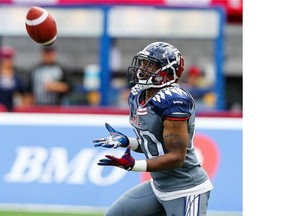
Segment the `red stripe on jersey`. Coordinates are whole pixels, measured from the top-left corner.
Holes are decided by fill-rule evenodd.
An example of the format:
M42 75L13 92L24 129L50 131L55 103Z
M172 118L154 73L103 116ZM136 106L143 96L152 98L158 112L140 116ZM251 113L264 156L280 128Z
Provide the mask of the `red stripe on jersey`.
M189 115L188 117L181 117L183 118L177 117L168 117L165 119L169 120L173 120L178 121L176 120L181 121L183 121L189 119Z

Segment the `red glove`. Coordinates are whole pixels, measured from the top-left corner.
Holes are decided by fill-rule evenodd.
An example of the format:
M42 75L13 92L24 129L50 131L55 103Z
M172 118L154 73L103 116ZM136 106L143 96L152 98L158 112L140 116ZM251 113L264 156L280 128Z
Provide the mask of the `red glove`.
M133 169L135 163L135 159L131 156L130 151L130 147L128 147L125 152L123 156L121 158L117 158L113 156L109 155L105 155L106 158L104 159L100 159L98 163L98 165L105 166L116 166L120 168L122 168L128 171L132 170L132 167ZM107 158L109 159L106 159Z

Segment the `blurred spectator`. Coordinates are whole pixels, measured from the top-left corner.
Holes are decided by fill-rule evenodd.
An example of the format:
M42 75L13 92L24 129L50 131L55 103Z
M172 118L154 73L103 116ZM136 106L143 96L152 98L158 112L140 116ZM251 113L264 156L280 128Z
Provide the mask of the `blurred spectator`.
M199 67L195 66L191 66L188 70L188 72L184 81L182 85L183 88L190 92L196 102L198 111L209 110L213 110L215 106L215 95L213 91L213 87L210 82L207 81L204 75L201 71Z
M89 64L84 67L84 72L83 85L84 89L87 93L87 99L88 105L95 106L99 105L99 104L101 100L101 96L100 89L101 85L100 74L100 69L99 65L95 64Z
M67 96L70 91L71 87L70 83L68 82L67 75L65 71L61 65L57 61L57 52L55 46L43 46L41 52L41 62L33 68L31 72L29 81L28 90L29 94L27 95L29 99L31 105L61 105L65 104L65 96Z
M16 69L14 65L14 60L15 52L13 48L8 46L5 46L0 49L0 105L9 111L13 111L13 107L22 105L22 96L24 92L24 87L23 82L17 73L16 74Z
M112 74L122 73L121 72L122 58L122 54L120 49L119 48L117 43L117 39L113 38L111 40L110 58L110 69Z

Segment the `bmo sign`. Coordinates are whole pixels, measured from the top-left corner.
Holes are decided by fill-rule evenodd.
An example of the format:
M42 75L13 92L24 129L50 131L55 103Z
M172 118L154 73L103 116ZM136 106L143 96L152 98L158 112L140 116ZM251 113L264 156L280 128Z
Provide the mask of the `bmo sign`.
M99 137L105 137L109 135L104 125L106 121L116 129L129 136L135 136L126 116L59 114L34 114L0 113L0 139L1 147L0 156L1 160L0 173L0 205L15 204L24 206L28 204L39 205L53 205L88 207L105 208L109 206L123 193L132 187L150 178L149 173L129 172L116 167L97 166L99 159L103 158L108 154L121 157L126 149L120 148L116 149L98 148L93 147L92 140ZM210 211L242 211L242 119L198 118L196 122L197 128L194 143L198 157L212 180L214 187L209 206ZM134 159L145 159L143 154L132 152Z
M63 183L79 185L83 185L89 181L96 185L103 186L113 184L121 180L127 172L116 167L112 169L109 175L106 176L102 175L104 167L96 165L100 158L104 158L104 154L121 154L120 151L115 152L107 151L98 152L92 149L82 149L70 162L68 158L68 150L65 148L57 147L49 149L38 146L30 147L22 146L17 148L17 155L9 173L6 174L4 178L6 182L13 183L28 183L35 182L47 184L56 183L58 184Z

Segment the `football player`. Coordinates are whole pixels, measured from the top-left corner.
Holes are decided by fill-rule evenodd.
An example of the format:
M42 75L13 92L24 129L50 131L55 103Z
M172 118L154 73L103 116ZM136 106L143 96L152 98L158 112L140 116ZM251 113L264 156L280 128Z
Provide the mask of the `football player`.
M109 137L93 140L95 147L101 146L111 148L123 147L127 148L124 155L119 159L109 154L99 161L97 165L106 166L117 166L128 171L145 172L150 172L151 179L132 188L115 201L105 214L107 216L158 216L162 215L177 216L205 216L207 211L209 196L213 186L206 172L197 158L193 144L193 140L195 128L195 111L196 105L191 95L186 91L180 88L178 82L184 69L184 58L177 48L167 42L154 42L147 46L134 57L131 65L128 69L128 80L132 87L128 100L130 109L130 123L134 129L137 138L128 137L116 130L106 123L106 128L110 133ZM135 160L130 153L131 149L137 152L144 152L146 160Z

